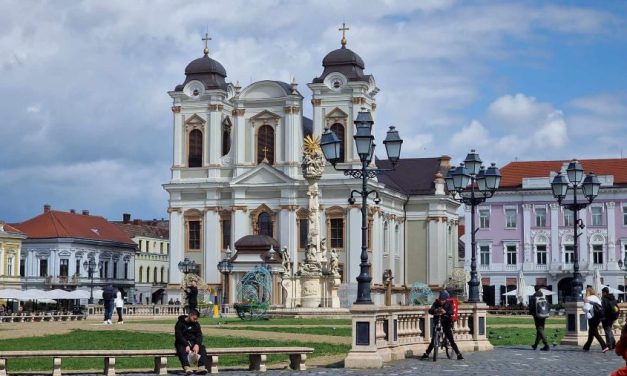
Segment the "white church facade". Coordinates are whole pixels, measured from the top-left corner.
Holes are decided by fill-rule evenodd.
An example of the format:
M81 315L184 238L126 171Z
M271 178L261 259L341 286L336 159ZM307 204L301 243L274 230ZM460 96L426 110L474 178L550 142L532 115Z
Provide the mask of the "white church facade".
M327 54L322 61L324 71L307 85L312 99L307 101L298 84L269 80L255 82L244 88L226 81L226 69L210 56L206 47L204 56L191 62L185 69L186 80L169 93L173 101L173 161L170 181L163 186L169 195L170 237L169 297L180 293L178 283L184 278L176 265L186 257L197 262L199 275L210 285L219 289L223 281L217 266L228 248L236 254L235 243L244 236L254 234L269 235L289 251L294 271L304 258L307 241L307 182L300 171L304 136L319 137L328 127L342 140L341 161L337 167L361 167L353 144L354 118L364 109L372 113L377 128L376 96L378 91L373 76L364 73L365 65L361 57L347 48L343 37L341 47ZM384 270L392 270L394 285L410 285L416 281L439 286L445 285L454 268L463 267L463 260L458 259L458 204L446 194L442 177L450 166L450 157L409 159L402 156L397 169L369 181L370 187L379 191L381 203L369 202L368 221L368 246L373 284L381 284ZM320 181L320 232L328 248L338 250L342 283L354 283L359 272L361 245L361 207L347 202L351 191L360 188L361 181L334 170L329 163ZM229 284L234 286L249 267L235 265ZM313 107L313 120L303 116L303 108L310 103ZM387 161L376 161L378 167L388 167ZM229 300L233 304L235 290L232 286Z

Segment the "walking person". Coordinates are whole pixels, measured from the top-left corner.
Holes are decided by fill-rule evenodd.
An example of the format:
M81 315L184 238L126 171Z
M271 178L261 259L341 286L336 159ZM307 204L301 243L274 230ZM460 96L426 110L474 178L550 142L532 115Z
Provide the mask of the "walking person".
M584 304L583 309L588 319L588 338L583 347L583 351L589 351L593 338L596 338L601 346L603 354L604 353L610 350L598 331L598 327L603 318L602 301L596 296L593 288L587 287L584 299Z
M198 322L199 312L195 309L191 309L188 315L180 315L175 326L175 348L179 359L186 375L191 375L193 372L190 366L190 360L197 360L198 366L197 374L207 374L206 363L207 356L205 347L203 344L203 336L201 328Z
M607 344L610 349L614 349L616 346L616 342L613 333L613 324L618 318L620 312L617 301L614 296L615 295L609 293L609 287L603 287L602 292L602 298L601 298L604 317L601 323L603 327L606 339Z
M457 360L462 360L464 359L454 339L453 332L453 323L452 319L453 313L453 308L452 303L448 301L449 295L447 291L442 291L429 310L429 314L434 315L434 320L439 319L441 323L444 334L450 345L457 355ZM428 359L431 351L434 347L435 333L435 326L431 337L431 341L426 351L421 358L422 360Z
M122 295L122 293L118 290L115 301L115 307L117 312L118 318L117 324L123 324L123 312L124 301Z
M111 320L113 312L114 304L114 300L116 292L112 285L109 285L103 289L104 313L104 319L103 324L112 324Z
M189 309L189 313L197 308L197 299L198 293L197 282L194 280L192 280L190 285L187 289L186 291Z
M549 316L549 306L539 284L534 287L535 293L529 299L529 313L533 316L536 332L536 336L534 344L531 346L535 351L540 341L545 345L541 349L541 351L549 351L550 347L544 333L546 317L547 319Z

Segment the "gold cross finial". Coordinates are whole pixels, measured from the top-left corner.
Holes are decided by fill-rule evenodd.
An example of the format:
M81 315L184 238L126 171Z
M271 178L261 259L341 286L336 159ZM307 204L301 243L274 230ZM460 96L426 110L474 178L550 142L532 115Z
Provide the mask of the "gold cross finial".
M211 38L210 38L208 33L206 33L204 38L201 39L205 42L205 46L203 51L205 56L207 56L209 52L208 45L208 41L213 39Z
M346 25L343 21L342 28L337 29L340 31L342 31L342 37L341 41L342 47L346 47L345 46L347 42L345 35L345 32L351 29L347 28Z

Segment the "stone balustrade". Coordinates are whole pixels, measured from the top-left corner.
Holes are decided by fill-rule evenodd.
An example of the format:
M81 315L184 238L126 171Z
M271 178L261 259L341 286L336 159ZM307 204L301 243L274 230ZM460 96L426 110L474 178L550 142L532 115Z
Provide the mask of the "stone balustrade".
M432 317L428 312L429 306L388 306L384 307L372 305L354 305L351 311L353 318L353 341L352 348L345 361L345 366L351 368L381 368L384 362L422 354L426 349L431 339ZM486 324L487 306L483 304L460 304L458 314L458 320L454 325L454 334L456 342L462 352L473 351L484 351L493 349L486 336L487 331Z
M177 316L186 314L184 306L180 305L127 305L123 307L123 317L126 316ZM104 305L88 305L88 316L102 317L104 314Z

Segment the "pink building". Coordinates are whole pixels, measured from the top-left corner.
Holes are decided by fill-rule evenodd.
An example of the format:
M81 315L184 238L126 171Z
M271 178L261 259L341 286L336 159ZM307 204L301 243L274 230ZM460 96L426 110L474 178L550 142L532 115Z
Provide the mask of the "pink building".
M531 161L527 162L512 162L501 168L502 178L500 188L493 198L477 208L476 224L478 228L476 235L477 245L477 265L482 281L484 301L491 305L499 305L505 298L503 294L516 288L518 275L522 270L527 286L541 284L556 292L559 301L570 294L573 266L573 213L559 205L552 194L550 183L554 175L559 171L564 172L569 161ZM580 211L579 216L585 225L579 238L579 263L585 286L593 284L592 276L595 269L599 269L603 284L625 291L626 273L618 265L625 265L627 253L627 159L598 159L594 160L580 160L586 173L594 172L602 183L599 195L588 207ZM466 241L466 270L470 267L471 244ZM573 196L570 188L565 202L571 202ZM578 200L585 201L583 194L578 191ZM507 303L513 303L517 300L513 296ZM618 294L619 299L625 299L624 294ZM465 215L471 215L468 207Z

